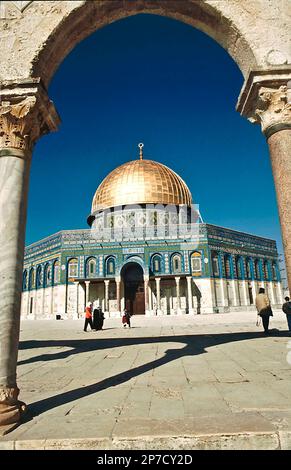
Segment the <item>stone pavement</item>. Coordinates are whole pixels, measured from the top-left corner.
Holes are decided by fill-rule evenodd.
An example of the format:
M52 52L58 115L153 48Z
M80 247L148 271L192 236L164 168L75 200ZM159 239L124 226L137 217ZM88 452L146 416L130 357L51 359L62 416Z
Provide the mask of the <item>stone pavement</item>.
M239 313L146 318L137 316L132 318L133 329L122 328L120 319L106 319L103 331L82 332L83 320L69 321L23 321L21 325L21 337L18 372L18 384L21 390L20 398L29 405L26 421L16 429L0 439L0 449L69 449L73 448L94 449L266 449L291 448L291 357L288 364L287 357L291 342L284 313L276 312L271 320L272 335L267 338L255 324L256 314L252 312Z

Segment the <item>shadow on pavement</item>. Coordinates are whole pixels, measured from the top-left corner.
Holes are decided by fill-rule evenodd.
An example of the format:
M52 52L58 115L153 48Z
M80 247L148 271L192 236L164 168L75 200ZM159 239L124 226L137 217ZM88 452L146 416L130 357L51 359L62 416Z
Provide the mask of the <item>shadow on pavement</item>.
M85 352L107 349L111 350L120 347L144 344L161 343L181 343L185 345L183 348L168 349L163 357L100 381L92 385L82 387L59 394L33 403L28 406L28 411L25 419L25 423L34 417L57 407L71 402L114 386L120 385L149 371L182 357L189 356L193 356L206 353L208 348L222 344L239 341L250 340L258 338L265 338L264 332L245 332L214 334L180 335L151 337L129 338L98 338L90 339L86 338L78 340L40 340L22 341L20 344L20 349L25 350L36 348L70 347L70 350L57 352L53 354L45 354L30 358L19 362L19 364L24 364L33 363L39 361L54 361ZM271 330L269 336L284 337L289 337L289 333L277 330Z

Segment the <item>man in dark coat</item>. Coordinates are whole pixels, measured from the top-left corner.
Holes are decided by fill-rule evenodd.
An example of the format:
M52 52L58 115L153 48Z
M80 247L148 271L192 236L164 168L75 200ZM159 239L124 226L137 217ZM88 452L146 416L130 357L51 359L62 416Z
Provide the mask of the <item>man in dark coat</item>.
M98 310L97 330L102 330L104 321L104 317L105 318L103 313L101 307L99 307Z
M289 330L291 333L291 304L290 299L289 297L285 297L285 302L282 307L283 312L286 314L287 321Z

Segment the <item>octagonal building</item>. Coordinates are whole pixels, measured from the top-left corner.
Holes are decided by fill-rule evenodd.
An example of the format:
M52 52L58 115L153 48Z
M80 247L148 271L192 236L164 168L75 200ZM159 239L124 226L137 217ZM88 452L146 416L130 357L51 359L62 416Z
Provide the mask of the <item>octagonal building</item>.
M276 242L269 239L209 224L203 222L187 185L174 171L161 163L143 158L143 147L141 143L139 158L123 164L112 171L99 185L93 198L91 212L87 220L90 228L86 230L64 230L26 247L23 274L22 317L34 319L82 317L86 304L90 301L102 308L107 317L120 316L125 307L132 313L151 316L160 315L207 314L234 311L254 310L255 297L259 287L265 287L274 308L282 305L282 294Z

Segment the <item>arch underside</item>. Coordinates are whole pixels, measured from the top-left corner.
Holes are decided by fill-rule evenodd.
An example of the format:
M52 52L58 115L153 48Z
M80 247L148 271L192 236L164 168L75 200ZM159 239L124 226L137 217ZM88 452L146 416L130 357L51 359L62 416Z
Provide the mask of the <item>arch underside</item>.
M256 60L254 52L242 33L231 20L224 16L217 1L212 6L208 3L189 0L138 0L134 2L110 0L101 2L91 1L84 3L62 17L58 25L43 42L33 60L31 73L32 77L41 77L47 87L56 69L70 51L82 40L98 29L123 18L143 13L165 16L188 24L206 33L220 44L233 58L244 74L251 68L256 67Z

